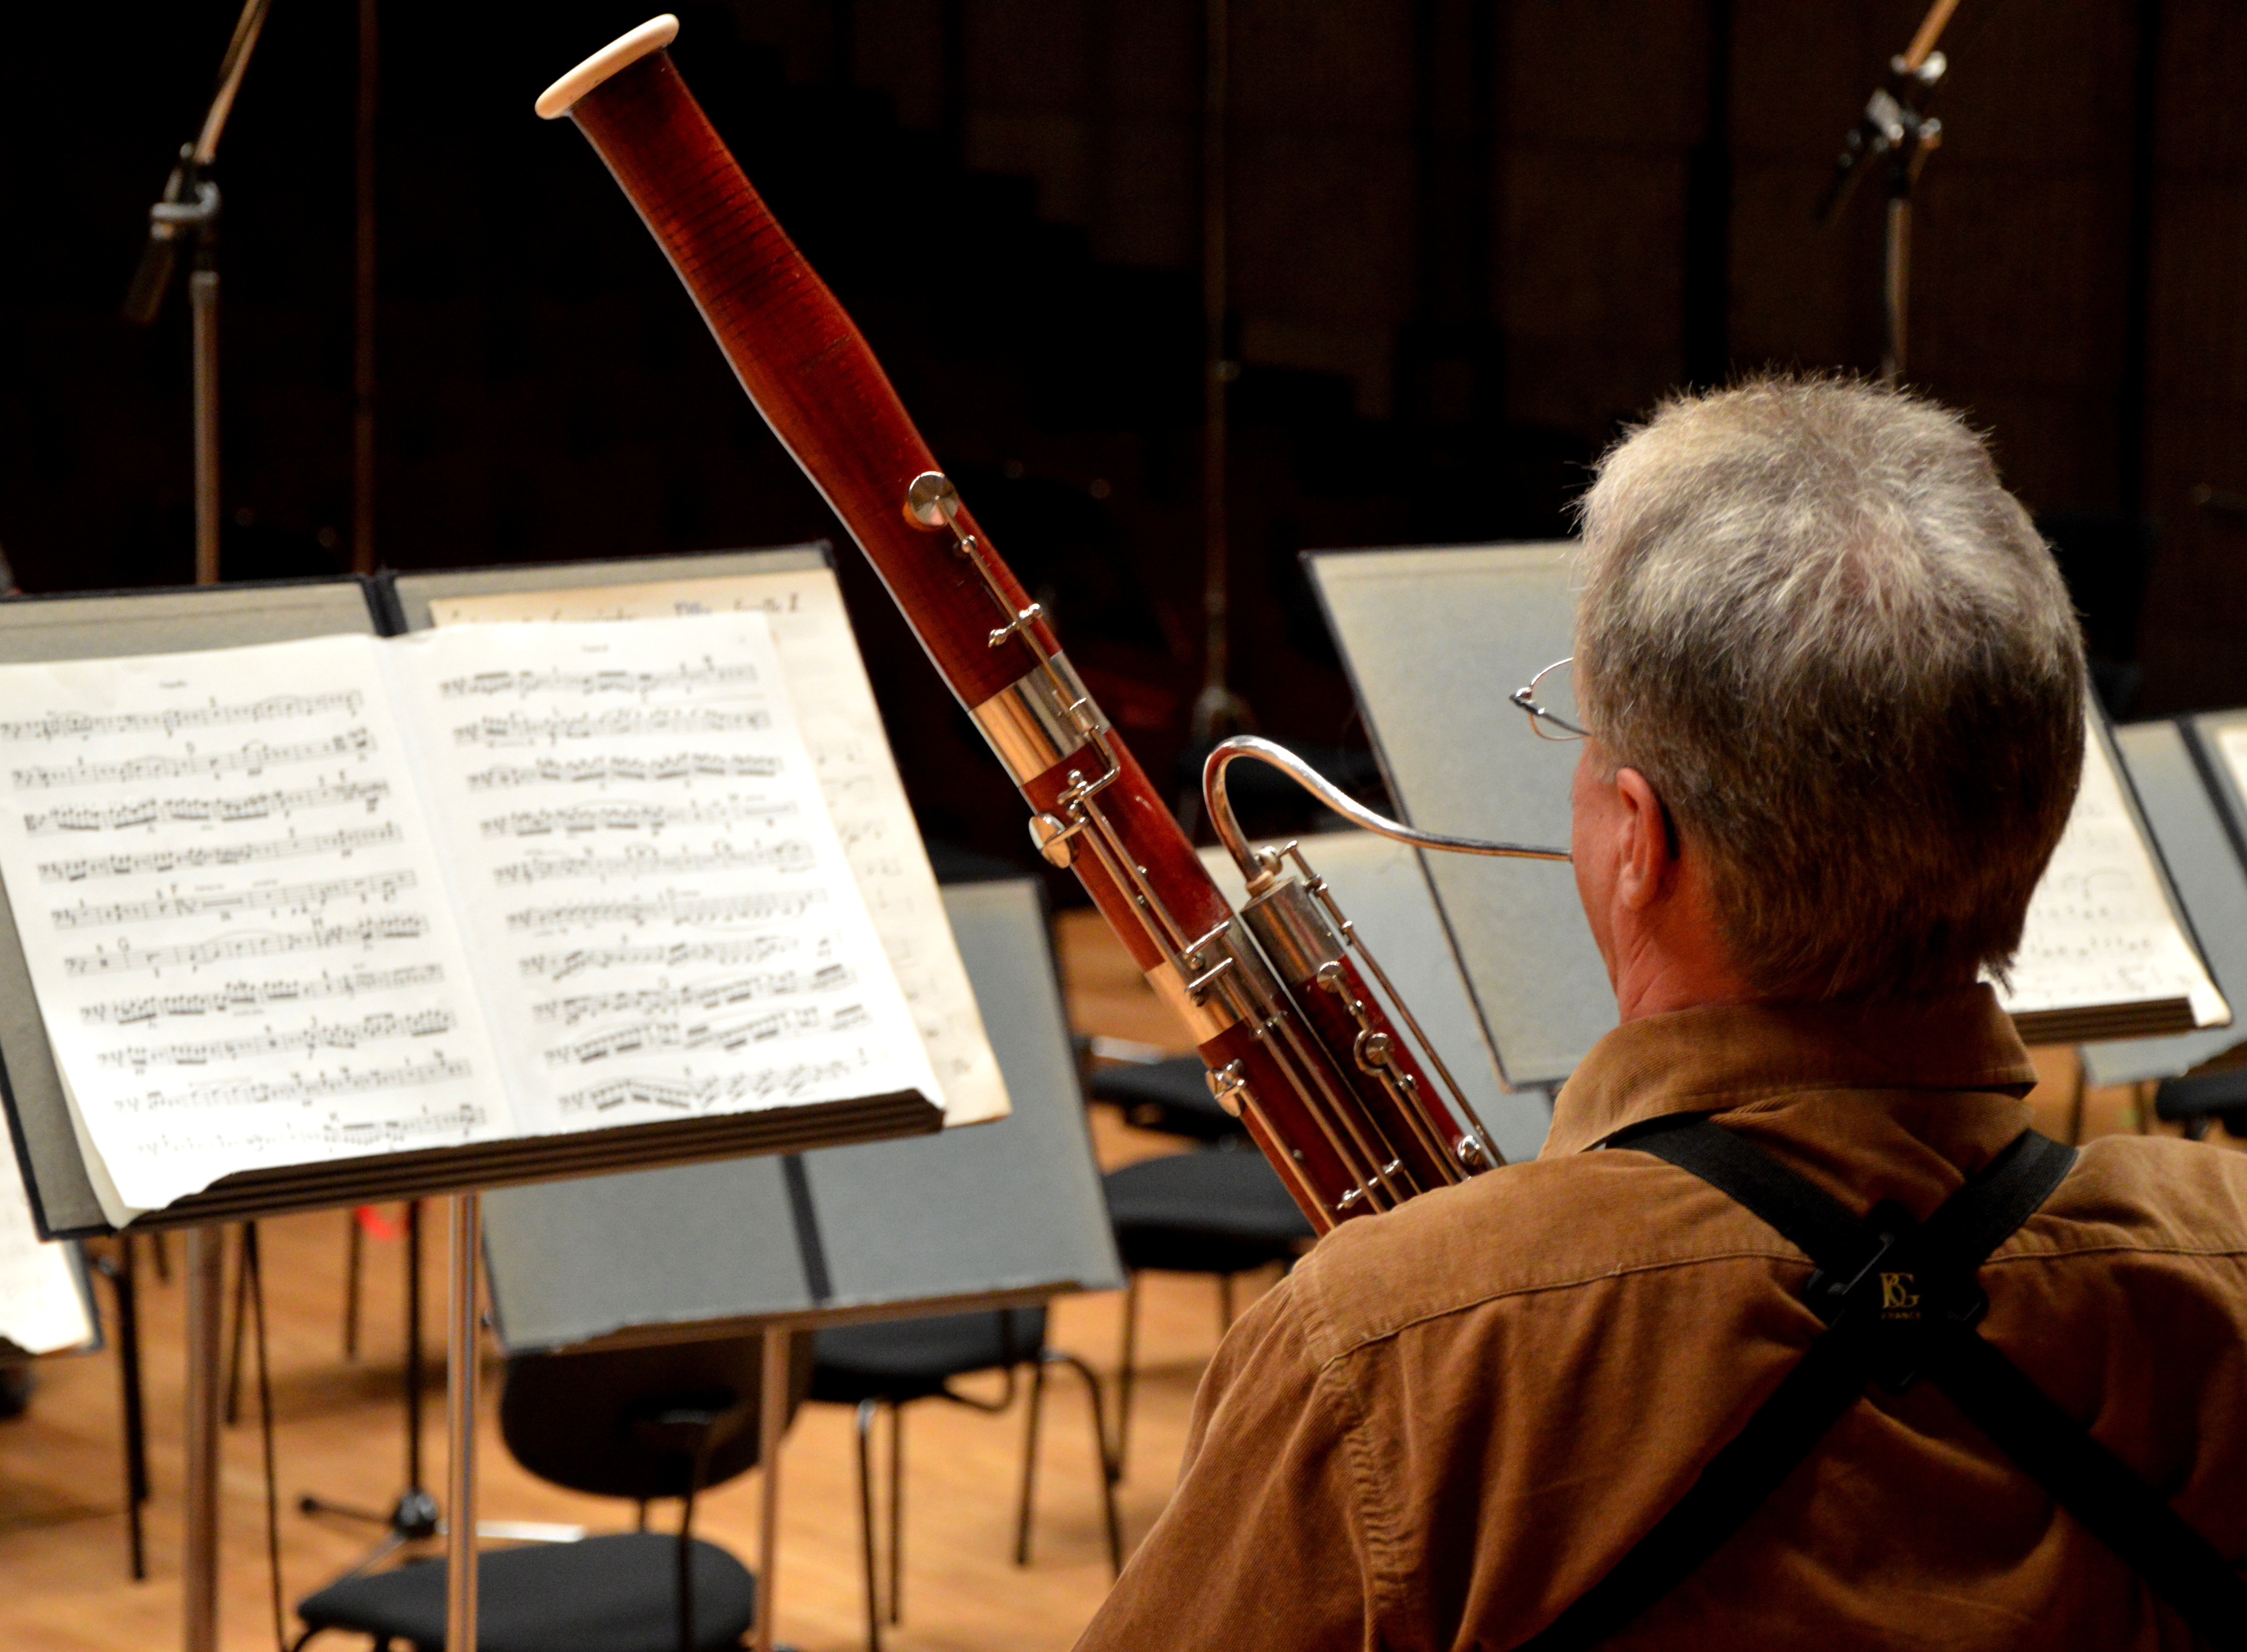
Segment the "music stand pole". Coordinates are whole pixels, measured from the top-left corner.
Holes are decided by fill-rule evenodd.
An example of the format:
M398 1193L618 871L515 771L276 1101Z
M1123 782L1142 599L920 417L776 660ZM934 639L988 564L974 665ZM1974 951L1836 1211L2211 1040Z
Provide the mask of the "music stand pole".
M222 1279L223 1226L215 1223L195 1225L188 1231L186 1269L187 1363L185 1508L185 1539L182 1571L183 1644L187 1652L217 1652L219 1642L219 1489L222 1398L220 1366L223 1298Z
M218 84L195 140L182 147L161 196L150 208L148 237L122 307L126 320L145 327L155 321L170 286L182 246L194 251L190 286L196 584L218 584L220 570L219 270L216 253L221 201L217 185L207 175L269 10L270 0L246 0L222 59Z
M449 1444L447 1498L450 1512L445 1526L447 1566L447 1652L475 1652L477 1630L477 1584L475 1466L479 1355L477 1295L480 1239L480 1195L468 1191L449 1199L448 1347L447 1411Z

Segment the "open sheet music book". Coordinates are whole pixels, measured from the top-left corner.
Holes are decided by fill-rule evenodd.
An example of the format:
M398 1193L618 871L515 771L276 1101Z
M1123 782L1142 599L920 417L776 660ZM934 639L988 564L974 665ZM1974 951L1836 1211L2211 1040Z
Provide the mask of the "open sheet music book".
M190 653L0 666L0 868L88 1170L113 1225L195 1193L229 1174L382 1153L901 1095L940 1106L942 1093L830 816L765 618L753 611L638 625L474 625L386 640L352 635Z
M2081 781L2067 826L2032 898L2021 944L1999 996L2027 1041L2055 1044L2183 1032L2226 1025L2232 1014L2191 938L2189 925L2125 782L2102 717L2092 702Z

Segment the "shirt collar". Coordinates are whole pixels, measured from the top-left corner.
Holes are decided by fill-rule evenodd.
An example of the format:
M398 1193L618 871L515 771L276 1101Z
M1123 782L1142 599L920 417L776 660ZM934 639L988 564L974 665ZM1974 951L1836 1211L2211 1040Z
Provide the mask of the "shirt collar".
M1754 1004L1691 1008L1640 1019L1610 1031L1588 1055L1557 1096L1543 1157L1561 1157L1593 1147L1627 1126L1673 1113L1718 1110L1793 1092L1836 1089L1983 1091L2024 1098L2037 1079L2027 1052L1990 986L1979 984L1904 1000Z

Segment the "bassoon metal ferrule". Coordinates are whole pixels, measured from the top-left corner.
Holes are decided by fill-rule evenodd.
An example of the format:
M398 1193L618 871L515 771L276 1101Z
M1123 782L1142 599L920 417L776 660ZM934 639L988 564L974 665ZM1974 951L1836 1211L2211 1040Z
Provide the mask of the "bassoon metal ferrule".
M1084 747L1095 735L1110 726L1064 655L1055 653L971 709L970 714L1016 784L1025 786Z
M1245 905L1241 916L1274 966L1290 984L1305 985L1316 980L1322 969L1343 959L1346 949L1343 937L1313 898L1312 892L1301 879L1290 877L1274 882Z
M1199 1046L1243 1021L1264 1022L1283 1000L1278 986L1240 920L1235 918L1197 940L1183 953L1180 960L1191 974L1182 974L1179 966L1167 960L1145 972L1145 978L1156 993L1185 1024Z

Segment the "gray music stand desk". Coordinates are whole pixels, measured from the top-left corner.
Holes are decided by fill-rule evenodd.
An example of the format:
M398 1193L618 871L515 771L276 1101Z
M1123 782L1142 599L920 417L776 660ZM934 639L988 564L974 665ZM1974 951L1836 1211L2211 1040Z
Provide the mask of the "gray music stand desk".
M2189 924L2220 992L2234 1005L2247 1002L2247 875L2240 846L2247 824L2247 807L2216 751L2212 731L2247 719L2247 713L2227 713L2192 720L2188 725L2165 720L2127 726L2114 731L2114 741ZM2247 1035L2236 1025L2168 1036L2092 1043L2082 1046L2083 1079L2087 1085L2104 1086L2175 1077L2237 1047ZM2212 737L2203 742L2195 739L2194 725L2209 725Z
M1349 672L1393 799L1410 824L1446 833L1558 847L1569 843L1573 746L1537 740L1507 696L1572 648L1574 593L1568 543L1547 543L1306 553L1305 564ZM1558 1084L1617 1020L1612 990L1579 905L1568 865L1438 854L1421 857L1426 877L1505 1082L1515 1088Z
M777 1463L790 1335L839 1322L1042 1303L1069 1292L1121 1288L1124 1280L1095 1159L1038 884L1024 879L946 886L943 899L1013 1104L1006 1119L932 1136L816 1150L799 1156L714 1163L486 1194L484 1238L495 1330L510 1355L757 1333L766 1337L758 1643L768 1646L777 1505Z
M1300 845L1308 862L1331 887L1336 900L1387 974L1507 1162L1517 1162L1536 1157L1549 1129L1552 1097L1544 1089L1508 1090L1502 1080L1416 850L1367 831L1348 830L1304 837ZM1229 853L1219 847L1200 850L1203 862L1236 906L1246 898L1244 882Z

